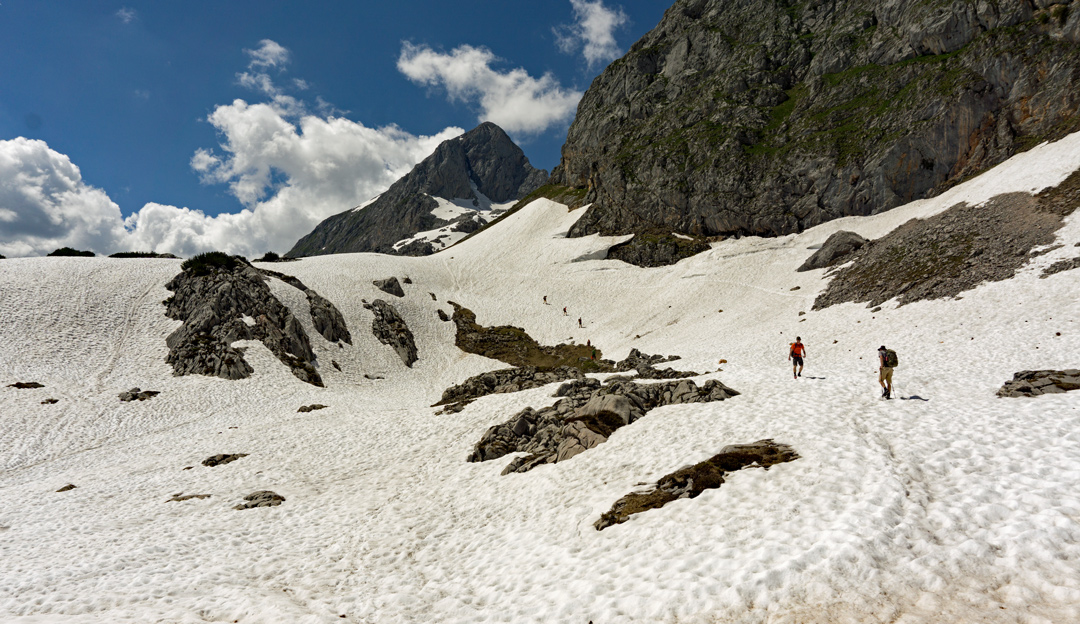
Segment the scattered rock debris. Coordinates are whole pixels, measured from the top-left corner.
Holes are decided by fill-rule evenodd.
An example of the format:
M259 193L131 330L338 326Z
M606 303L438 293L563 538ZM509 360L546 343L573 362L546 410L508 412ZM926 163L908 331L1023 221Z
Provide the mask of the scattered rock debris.
M298 413L303 413L310 412L327 408L328 406L320 404L311 404L313 405L302 406L298 409Z
M76 487L75 485L70 483L66 485L55 491L59 493L62 492L66 492L77 488Z
M33 389L44 388L45 386L37 382L16 382L7 386L18 389Z
M124 402L139 401L145 401L159 394L159 391L142 391L139 387L134 387L127 391L118 394L119 399Z
M42 401L41 400L41 404L55 404L59 402L59 400L54 398L48 398Z

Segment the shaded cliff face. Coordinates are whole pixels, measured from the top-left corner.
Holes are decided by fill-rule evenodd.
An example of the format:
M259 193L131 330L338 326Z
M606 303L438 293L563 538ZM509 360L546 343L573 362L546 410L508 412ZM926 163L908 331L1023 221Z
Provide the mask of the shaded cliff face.
M1016 152L1080 128L1077 106L1080 96L1080 2L1006 0L969 2L929 0L850 0L787 2L780 0L678 0L658 26L597 77L580 103L552 183L587 190L586 202L595 202L569 235L675 232L702 237L733 234L783 235L843 216L873 214L928 195L1003 161Z
M487 122L457 138L444 142L428 157L376 199L363 207L346 211L328 218L295 245L286 255L294 257L353 252L374 252L407 255L427 255L444 247L453 237L450 232L465 234L475 230L488 220L491 204L514 202L547 182L547 171L533 168L522 151L497 125ZM417 233L433 231L445 228L447 235L442 241L435 240L439 233L417 237ZM455 205L435 199L457 200Z

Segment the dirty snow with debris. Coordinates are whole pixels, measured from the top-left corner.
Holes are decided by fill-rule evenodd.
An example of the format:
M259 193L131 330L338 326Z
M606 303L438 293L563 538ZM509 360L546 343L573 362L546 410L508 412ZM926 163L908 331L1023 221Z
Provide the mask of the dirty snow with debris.
M1040 146L945 194L871 217L842 219L789 237L728 240L671 267L644 269L596 257L617 238L563 236L582 211L540 199L455 248L422 259L358 254L311 257L289 265L289 271L341 309L356 343L339 347L315 333L302 295L285 298L311 336L326 389L299 382L260 342L242 343L256 374L244 380L172 376L164 338L179 324L163 316L164 284L179 271L180 260L28 257L0 263L0 620L35 623L172 622L868 622L1080 622L1080 392L1026 399L996 399L994 391L1017 370L1080 366L1080 270L1038 279L1042 267L1076 254L1080 221L1074 213L1058 235L1065 246L1037 258L1015 278L978 287L956 300L925 301L875 312L851 303L810 312L825 272L795 273L814 247L840 228L877 238L910 218L935 214L955 203L1055 185L1080 166L1080 134ZM662 407L572 460L500 478L504 461L468 464L464 459L485 430L525 407L551 405L554 386L479 399L460 413L438 416L430 406L450 384L504 365L456 349L453 324L437 319L451 299L475 311L482 325L520 325L543 344L590 340L616 360L632 349L683 356L675 366L705 372L743 394L726 402ZM734 472L721 488L644 513L600 533L591 526L620 496L727 446L766 438L792 445L802 458L770 469ZM372 316L360 303L380 296L371 279L409 275L405 298L393 303L414 332L421 357L411 370L370 334ZM897 400L879 400L875 350L882 343L898 351ZM804 377L794 380L785 355L796 334L808 346ZM235 511L244 496L267 489L286 498L280 506ZM120 403L116 392L135 386L161 390L153 401ZM247 453L241 461L207 468L200 461L219 453ZM6 388L16 381L41 381L43 389ZM312 402L329 406L316 412L296 413Z

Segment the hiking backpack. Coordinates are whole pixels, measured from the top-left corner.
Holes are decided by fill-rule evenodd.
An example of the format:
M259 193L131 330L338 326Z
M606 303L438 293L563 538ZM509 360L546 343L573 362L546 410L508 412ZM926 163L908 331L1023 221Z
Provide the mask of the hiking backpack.
M895 368L898 364L898 359L897 355L895 351L890 349L886 349L885 354L885 366L891 368Z

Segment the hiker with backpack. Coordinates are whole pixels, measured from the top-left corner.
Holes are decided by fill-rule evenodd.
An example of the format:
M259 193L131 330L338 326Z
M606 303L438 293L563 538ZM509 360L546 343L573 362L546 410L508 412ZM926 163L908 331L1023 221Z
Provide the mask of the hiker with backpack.
M801 341L801 338L797 336L795 342L790 344L789 353L789 360L793 362L793 376L796 380L801 374L803 367L803 359L806 353L805 347Z
M878 351L879 359L879 382L882 387L882 397L886 399L891 399L893 369L898 365L898 360L896 352L881 345Z

